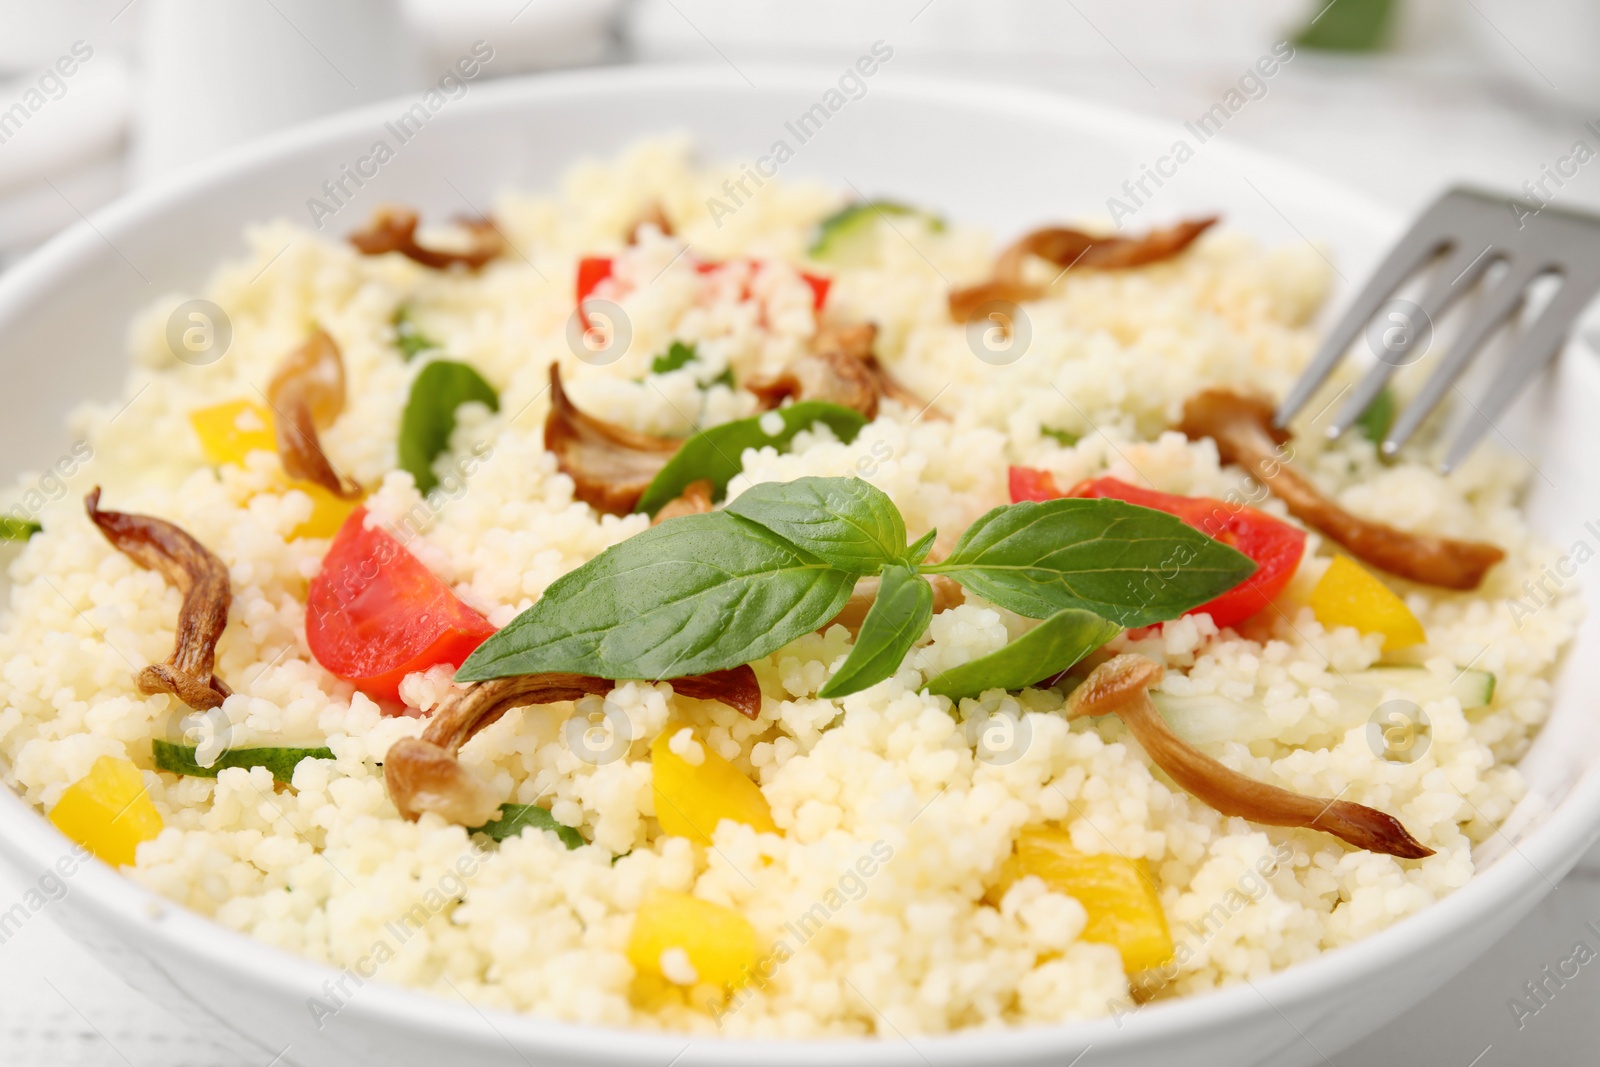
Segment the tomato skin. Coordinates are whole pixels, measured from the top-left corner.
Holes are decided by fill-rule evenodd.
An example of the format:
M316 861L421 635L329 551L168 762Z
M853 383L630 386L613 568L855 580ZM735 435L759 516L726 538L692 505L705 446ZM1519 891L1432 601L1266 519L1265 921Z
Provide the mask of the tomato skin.
M811 289L813 294L813 310L819 312L825 302L831 286L831 279L803 272L799 272L801 277Z
M580 306L602 282L611 276L613 269L613 260L609 257L583 257L578 264L576 279L576 302Z
M310 651L323 667L375 699L399 700L399 684L407 674L447 662L456 667L496 630L485 617L467 605L387 531L365 526L366 509L356 508L338 531L309 590L305 630Z
M1009 487L1010 497L1013 503L1028 501L1038 502L1061 498L1066 495L1060 491L1051 473L1037 469L1017 466L1010 466L1009 471Z
M1059 491L1050 472L1012 466L1009 473L1012 501L1053 499L1061 497L1112 498L1172 514L1203 533L1238 550L1257 564L1257 571L1240 585L1185 614L1208 613L1219 628L1234 626L1262 611L1282 592L1292 578L1304 553L1306 531L1249 507L1236 507L1216 498L1180 496L1146 489L1109 477L1086 480L1064 493Z

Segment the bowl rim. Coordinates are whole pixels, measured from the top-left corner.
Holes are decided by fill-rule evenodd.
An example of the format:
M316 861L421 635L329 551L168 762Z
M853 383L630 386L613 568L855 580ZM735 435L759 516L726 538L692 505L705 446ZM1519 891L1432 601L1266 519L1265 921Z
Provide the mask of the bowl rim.
M653 1067L679 1059L694 1045L694 1061L743 1067L753 1054L774 1065L801 1067L830 1052L882 1064L957 1063L976 1057L1013 1060L1089 1047L1118 1048L1155 1044L1228 1027L1268 1009L1289 1021L1284 1012L1342 989L1444 942L1454 930L1487 920L1513 902L1544 896L1600 833L1600 760L1595 760L1547 816L1505 854L1444 898L1376 933L1255 981L1150 1005L1125 1020L1112 1017L996 1030L965 1030L906 1038L731 1038L605 1027L450 1001L422 990L369 980L341 1011L353 1021L426 1029L468 1047L487 1039L577 1062L628 1062ZM398 97L278 132L125 195L58 235L0 275L0 326L21 311L38 295L70 281L73 265L121 230L172 210L191 195L272 164L280 156L340 141L390 116ZM96 860L75 873L69 897L105 924L133 926L133 935L221 971L249 969L252 984L296 1001L341 971L220 925L151 891ZM1065 124L1115 137L1166 138L1181 130L1177 123L1039 89L897 72L874 85L874 93L956 105L989 107L1044 123ZM643 65L537 75L477 84L473 95L454 104L456 115L567 96L733 88L748 92L742 74L717 65ZM1229 141L1209 147L1222 164L1291 182L1379 232L1399 233L1399 214L1297 164ZM0 851L23 876L49 868L70 846L46 818L8 787L0 791ZM765 92L814 91L838 72L813 64L748 64Z

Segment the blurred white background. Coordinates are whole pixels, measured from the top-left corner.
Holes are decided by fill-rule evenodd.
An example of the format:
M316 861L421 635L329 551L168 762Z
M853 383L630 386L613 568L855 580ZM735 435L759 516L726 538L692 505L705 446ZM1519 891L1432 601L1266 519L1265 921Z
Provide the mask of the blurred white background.
M1296 39L1296 58L1219 135L1298 161L1403 211L1414 211L1447 184L1466 181L1511 191L1533 182L1568 207L1600 207L1600 167L1553 179L1551 169L1581 139L1600 145L1600 3L1584 0L1141 0L808 0L49 0L0 1L0 267L124 192L271 131L369 101L419 89L480 38L496 50L486 76L504 77L580 65L646 62L723 64L758 80L763 61L846 62L872 39L893 40L897 71L1023 83L1185 121L1197 118L1275 41ZM1600 1040L1600 976L1583 973L1519 1028L1506 1004L1600 920L1600 854L1592 854L1543 907L1477 965L1415 1011L1354 1049L1327 1058L1340 1067L1408 1062L1460 1066L1593 1063ZM229 1063L194 1028L126 989L42 917L13 936L0 931L0 1065L126 1064L183 1067ZM22 891L0 879L0 911Z

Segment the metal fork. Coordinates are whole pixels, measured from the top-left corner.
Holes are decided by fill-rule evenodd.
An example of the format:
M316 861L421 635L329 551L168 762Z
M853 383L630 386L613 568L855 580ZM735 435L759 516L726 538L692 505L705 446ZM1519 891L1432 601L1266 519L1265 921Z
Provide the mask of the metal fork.
M1522 330L1470 420L1451 445L1440 468L1448 473L1476 446L1498 417L1561 349L1573 323L1600 287L1600 217L1466 188L1454 188L1438 199L1394 246L1324 340L1315 358L1278 408L1274 423L1283 428L1327 379L1358 335L1366 332L1377 362L1352 389L1326 433L1331 439L1340 436L1370 407L1396 370L1425 354L1434 320L1477 284L1495 263L1505 263L1502 275L1482 296L1412 402L1396 419L1379 447L1384 455L1394 455L1440 402L1495 331L1524 305L1530 285L1544 276L1559 276L1559 287L1535 319ZM1373 319L1400 286L1434 260L1438 265L1415 303L1393 300L1384 320Z

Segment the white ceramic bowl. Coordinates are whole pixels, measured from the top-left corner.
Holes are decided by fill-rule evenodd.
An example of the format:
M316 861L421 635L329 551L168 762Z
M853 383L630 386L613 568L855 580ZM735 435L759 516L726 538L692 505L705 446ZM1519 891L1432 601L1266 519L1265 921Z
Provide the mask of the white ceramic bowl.
M1600 690L1600 634L1593 610L1562 673L1555 713L1523 765L1532 790L1505 833L1480 851L1483 869L1464 889L1383 933L1251 985L1144 1009L1129 1017L1010 1032L820 1044L692 1041L670 1034L607 1031L494 1012L370 982L319 1027L307 1005L337 973L239 936L167 903L96 863L79 872L51 913L138 988L245 1053L241 1062L298 1064L569 1064L799 1067L821 1062L927 1067L946 1063L1065 1064L1092 1047L1086 1063L1311 1064L1376 1029L1435 989L1513 926L1563 875L1600 830L1600 788L1592 694ZM327 226L335 234L351 229L383 198L418 204L431 216L483 209L503 186L549 187L577 156L611 153L642 134L688 130L709 157L753 160L784 138L798 151L782 173L906 198L1010 233L1042 220L1098 210L1185 133L1095 106L1015 90L921 83L897 77L889 64L802 146L784 126L812 106L838 77L838 71L747 69L755 87L728 69L605 70L485 87L450 103ZM338 117L251 147L182 179L136 194L65 234L0 280L0 456L8 470L43 468L66 447L60 419L73 401L116 394L128 317L155 294L198 286L218 259L239 252L243 224L282 215L308 222L306 199L372 145L401 103ZM1391 214L1293 167L1214 141L1181 167L1132 226L1211 209L1270 243L1317 239L1344 279L1359 279L1401 223ZM1600 494L1600 430L1600 373L1586 354L1569 350L1552 380L1529 396L1500 429L1539 467L1529 502L1536 526L1560 545L1597 538L1582 528ZM0 855L30 882L67 850L65 840L33 810L0 791Z

